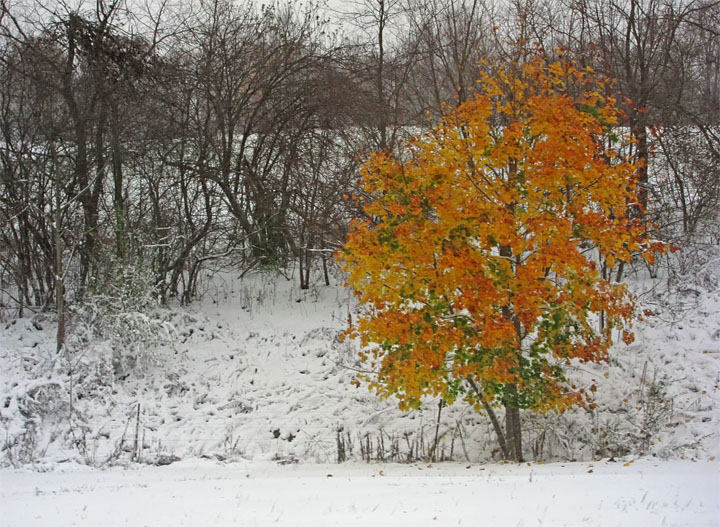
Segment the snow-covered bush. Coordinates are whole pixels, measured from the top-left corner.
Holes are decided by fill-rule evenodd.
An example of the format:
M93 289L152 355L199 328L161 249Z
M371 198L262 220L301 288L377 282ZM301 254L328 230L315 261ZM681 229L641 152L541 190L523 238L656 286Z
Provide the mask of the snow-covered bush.
M86 296L85 301L72 307L72 322L70 331L76 335L75 342L68 343L71 351L83 342L98 339L106 341L112 351L112 372L115 377L122 380L137 368L154 363L157 359L155 351L159 345L171 338L175 330L163 317L156 288L149 271L142 268L135 270L129 267L123 267L120 271L116 279L109 281Z
M2 358L4 366L16 374L0 384L0 397L2 404L0 415L1 450L0 463L16 466L34 462L42 458L64 459L76 458L87 463L87 422L90 417L73 404L82 399L89 401L97 398L105 391L109 391L112 380L101 346L96 349L85 346L82 352L71 355L68 347L58 354L52 332L46 331L54 326L54 316L39 314L29 319L19 319L6 326L6 331L12 327L17 342L5 341L7 348ZM69 341L74 349L79 340L72 336Z
M17 383L11 393L5 395L5 408L0 422L3 428L2 449L4 461L15 467L35 461L44 448L43 439L44 421L57 421L63 414L67 414L68 403L63 384L55 379L37 379L24 385Z
M673 400L667 389L667 376L659 379L655 377L649 380L642 378L638 388L628 393L617 393L614 403L604 404L592 413L592 427L579 440L590 448L592 457L596 458L619 457L631 454L635 455L658 454L659 450L654 447L658 437L673 415Z

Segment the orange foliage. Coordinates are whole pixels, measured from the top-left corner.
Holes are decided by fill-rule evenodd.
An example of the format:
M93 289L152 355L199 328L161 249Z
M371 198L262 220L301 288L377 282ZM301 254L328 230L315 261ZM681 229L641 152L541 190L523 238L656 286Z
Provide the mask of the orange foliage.
M368 219L354 222L343 250L337 255L359 300L367 310L349 334L372 346L363 356L380 367L370 385L383 395L396 395L403 407L418 406L423 395L441 395L450 401L463 394L476 407L476 395L463 389L468 378L480 383L486 401L537 410L561 410L582 400L581 394L566 383L563 368L569 360L605 361L613 327L628 325L633 311L632 299L623 285L609 283L600 276L595 260L600 254L610 266L639 254L649 259L658 247L647 243L645 225L628 214L629 204L637 204L633 177L637 167L621 153L630 139L614 136L619 113L604 84L593 73L564 62L547 64L538 58L502 68L482 80L480 93L423 136L412 139L397 158L382 152L371 157L362 168L362 185L367 197L363 207ZM603 310L606 326L599 332L594 316ZM622 335L630 343L630 332Z

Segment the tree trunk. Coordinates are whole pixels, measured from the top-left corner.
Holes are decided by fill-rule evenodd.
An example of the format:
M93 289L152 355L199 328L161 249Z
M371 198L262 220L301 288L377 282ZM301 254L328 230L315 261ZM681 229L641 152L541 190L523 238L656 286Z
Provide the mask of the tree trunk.
M640 164L637 170L637 177L638 199L640 206L639 216L643 216L646 212L648 207L648 186L649 182L648 177L649 147L647 137L647 129L641 118L639 123L633 127L632 134L636 142L636 159Z
M507 454L507 459L512 461L523 462L522 447L520 410L515 406L505 405L506 411L505 415L506 425L506 430L505 434L506 438Z
M57 170L58 165L55 161L54 187L55 201L54 222L55 268L55 286L57 321L56 346L56 352L59 353L64 349L66 337L65 314L64 293L62 227L62 205L60 176ZM55 158L55 150L53 144L52 149L53 158Z
M490 419L497 437L499 446L504 459L509 459L507 441L501 425L491 405L486 401L484 399L475 381L468 377L466 380L479 399Z
M120 129L120 117L117 102L113 100L111 102L111 113L112 117L111 128L111 146L112 166L114 190L114 208L116 224L115 226L116 246L116 255L121 261L125 256L125 232L126 228L125 224L126 218L123 194L124 185L122 167L122 159Z
M311 247L305 248L305 259L306 263L305 270L305 278L304 282L305 286L304 289L309 289L310 278L312 261L311 260L312 254Z
M384 0L379 0L378 5L378 26L377 33L378 55L378 62L376 74L376 81L378 101L380 142L379 146L380 150L387 150L387 118L385 110L384 79L384 56L385 52L384 43L384 35L385 25L387 21L387 13Z
M330 286L330 282L329 273L327 262L327 258L326 254L324 250L325 245L324 240L321 245L322 248L323 246L323 251L321 254L322 265L325 284L326 286Z

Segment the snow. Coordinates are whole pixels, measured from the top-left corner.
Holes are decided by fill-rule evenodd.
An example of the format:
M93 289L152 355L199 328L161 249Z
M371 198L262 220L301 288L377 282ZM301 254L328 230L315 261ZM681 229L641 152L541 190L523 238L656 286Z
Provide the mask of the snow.
M208 282L204 302L160 311L158 327L172 326L171 336L160 347L148 345L129 376L114 379L110 342L89 339L65 356L55 354L54 322L50 315L7 321L0 325L0 521L0 526L325 525L547 525L720 526L720 293L717 256L696 277L630 277L644 316L635 326L636 340L631 346L614 345L609 364L574 364L570 374L579 387L596 386L594 410L578 408L561 415L523 415L524 446L529 464L499 464L497 445L489 420L461 403L438 411L438 400L431 399L418 411L400 412L394 404L350 383L360 365L355 344L337 338L357 309L349 291L340 285L316 286L301 292L294 281L266 274ZM450 461L430 463L437 430L436 458ZM336 464L342 450L349 463Z
M422 411L400 412L392 400L380 400L366 389L349 384L360 365L355 344L337 339L356 309L349 291L341 286L317 286L302 292L292 280L261 274L241 280L231 277L209 283L205 303L162 311L162 323L174 327L173 338L160 348L149 349L129 378L111 382L110 348L106 342L92 342L75 355L58 357L55 353L53 318L19 319L0 326L0 431L6 439L4 464L77 462L98 466L124 464L132 460L150 463L205 457L224 460L271 459L332 463L338 459L338 430L350 460L362 459L369 438L373 457L387 461L428 456L436 434L438 400L428 400ZM571 374L580 387L596 386L596 410L576 409L561 416L524 414L525 440L534 461L577 460L644 455L702 460L720 456L720 436L717 425L720 415L720 290L716 287L663 287L641 297L641 309L652 313L636 324L636 343L613 347L610 364L577 364ZM441 410L437 457L473 463L498 461L496 442L488 419L461 404ZM635 284L640 290L649 290L649 284ZM383 452L377 454L379 440L383 440ZM73 386L72 411L68 406Z
M393 526L397 525L596 526L686 526L699 527L720 525L720 466L719 462L652 461L543 464L470 465L453 463L400 465L396 464L311 464L283 465L260 461L224 464L193 460L162 467L95 470L73 466L47 473L18 470L0 472L2 525L7 527L76 526L196 526L332 525Z

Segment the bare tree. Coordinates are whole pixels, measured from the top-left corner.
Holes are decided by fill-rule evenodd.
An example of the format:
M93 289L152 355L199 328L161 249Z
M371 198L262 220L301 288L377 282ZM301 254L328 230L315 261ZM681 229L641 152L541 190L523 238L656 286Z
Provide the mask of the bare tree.
M597 59L592 62L608 75L618 80L618 88L621 94L628 102L625 106L628 124L635 139L635 157L640 163L637 178L640 190L640 201L644 210L648 205L650 146L648 134L650 126L668 125L671 113L667 110L687 98L686 86L678 80L683 78L682 72L687 60L683 57L682 43L683 35L693 27L697 28L698 15L711 9L712 5L700 1L682 2L654 0L573 0L567 6L583 17L582 32L577 37L584 53L597 55Z
M442 115L447 109L467 101L474 91L480 76L482 62L495 53L494 31L496 22L493 11L493 5L477 0L452 1L448 0L425 0L421 2L407 1L405 7L410 28L410 40L415 41L417 58L412 74L412 100L418 111L424 114L428 112L436 118Z
M407 31L402 0L358 0L347 4L346 10L340 13L341 17L356 29L355 36L346 43L348 53L344 62L352 76L357 80L362 90L359 100L366 118L360 122L367 136L366 147L375 150L391 150L395 148L403 127L414 120L408 109L406 92L410 74L416 55L416 44L405 37Z
M293 12L247 6L241 10L220 1L201 5L200 23L187 29L185 45L190 59L186 73L197 87L198 104L204 108L192 137L199 142L192 150L197 155L193 168L198 175L216 184L222 191L226 205L246 236L248 247L254 258L267 262L277 261L288 246L283 231L290 186L289 174L283 167L292 152L295 134L310 121L307 77L317 61L319 51L313 17L308 14L297 17Z

